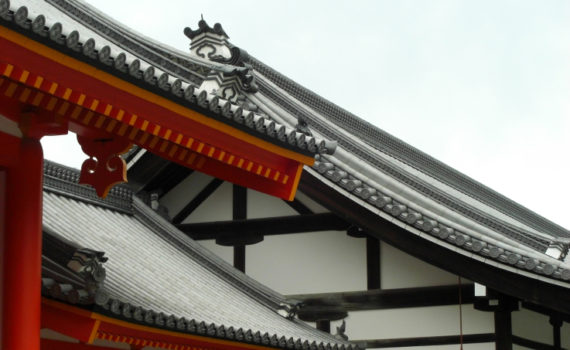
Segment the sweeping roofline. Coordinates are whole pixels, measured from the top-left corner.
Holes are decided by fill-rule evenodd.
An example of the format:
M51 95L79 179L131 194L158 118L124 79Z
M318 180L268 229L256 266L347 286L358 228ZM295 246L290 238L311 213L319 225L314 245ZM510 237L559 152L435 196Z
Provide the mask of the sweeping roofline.
M108 197L110 203L97 197L94 190L77 185L79 175L77 170L47 161L44 173L46 180L44 191L53 192L60 196L67 197L134 217L162 238L191 256L203 266L213 273L272 310L281 310L286 314L295 308L282 295L264 286L250 277L236 270L214 254L197 244L189 244L187 237L167 222L123 185L112 189ZM302 338L286 337L279 334L263 333L255 329L243 329L236 325L218 324L203 322L202 320L186 318L181 315L167 315L158 310L147 309L143 304L129 303L107 294L103 285L88 305L74 296L87 288L75 282L73 288L65 293L61 293L57 287L63 284L69 284L68 280L56 280L52 277L42 279L42 293L44 297L60 301L75 307L87 308L94 314L120 321L135 325L150 327L156 329L237 342L259 346L296 350L356 350L360 348L357 344L333 339L328 343L311 341ZM53 238L58 234L45 227ZM291 321L308 328L304 323L291 319ZM125 211L127 204L130 209ZM44 262L49 262L46 256Z
M64 29L58 21L47 28L46 19L42 14L29 19L27 6L22 6L14 10L10 9L10 0L0 0L0 20L5 26L41 43L122 79L191 109L196 109L209 117L275 145L306 156L313 156L320 153L333 153L337 143L306 135L292 128L278 124L261 115L244 109L240 106L197 88L191 83L166 72L162 66L150 65L142 72L139 58L127 63L125 52L112 56L109 46L100 47L92 38L82 41L78 30L72 30L64 34ZM144 50L140 53L152 62L159 61L163 64L166 62L163 57L149 57L154 53ZM73 8L76 15L81 9ZM185 70L179 67L177 74Z
M348 196L364 207L370 205L390 217L390 221L397 220L407 227L428 233L443 245L450 243L457 249L465 251L466 255L474 254L480 256L497 267L508 269L514 267L525 272L531 272L531 276L570 288L570 284L563 282L570 280L570 265L566 262L554 259L544 254L550 242L557 241L556 237L541 234L537 232L530 233L499 220L464 204L453 202L451 197L446 203L457 203L451 210L443 203L426 194L418 195L417 190L423 186L429 191L433 186L403 172L392 163L379 158L382 169L360 159L363 154L372 158L373 150L361 151L356 155L352 150L346 150L344 130L336 129L334 134L340 142L340 146L333 156L320 156L312 167L324 182L333 182L337 191L346 192ZM269 100L267 95L251 96L254 102L270 110L273 117L284 123L290 122L290 111L277 103L282 102L295 107L297 113L306 116L317 112L306 110L299 104L294 105L286 92L282 92L277 102ZM258 73L258 80L261 90L271 85L264 76ZM330 122L324 120L320 123L311 123L317 132L332 126L323 126ZM511 238L505 233L529 239L530 244L523 244ZM273 85L271 96L275 96L280 91ZM439 198L445 198L448 194L438 191ZM393 175L404 176L405 182ZM462 211L456 211L458 205L462 205ZM385 219L384 215L379 215L380 220ZM359 146L354 142L354 148Z

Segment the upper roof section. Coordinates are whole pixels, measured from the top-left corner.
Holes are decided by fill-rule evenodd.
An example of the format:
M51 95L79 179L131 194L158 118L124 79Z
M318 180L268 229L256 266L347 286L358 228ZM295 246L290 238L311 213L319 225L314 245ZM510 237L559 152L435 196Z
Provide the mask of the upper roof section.
M210 60L214 62L226 62L251 67L259 93L247 95L248 100L273 120L286 125L301 125L313 135L338 140L338 149L333 155L320 155L313 167L315 175L330 185L331 190L343 193L362 206L373 211L381 218L396 222L415 234L430 233L429 237L453 250L460 249L464 254L488 261L503 269L511 270L540 279L570 281L570 260L567 256L570 242L570 232L507 198L321 97L281 74L264 63L224 40L231 56L224 59L212 54ZM193 41L192 48L201 44Z
M191 35L192 43L190 54L170 48L125 28L82 2L71 0L27 1L30 11L20 7L24 1L0 0L2 23L59 50L75 50L78 58L87 60L105 72L110 72L178 103L200 108L211 117L239 129L312 154L320 152L311 172L332 190L342 194L383 220L393 221L410 232L471 258L478 259L497 267L549 282L567 286L570 279L570 262L567 256L570 232L440 162L315 94L228 42L226 34L205 24ZM332 155L335 145L325 140L338 140L338 146ZM79 29L82 37L91 37L95 40L79 40Z
M317 154L334 152L337 143L310 135L297 128L276 123L247 102L244 95L258 91L249 67L207 62L199 58L179 59L180 53L126 30L82 2L61 0L41 1L1 0L0 5L0 38L3 49L0 58L1 79L7 81L5 95L64 116L70 130L80 133L88 128L123 138L173 161L223 179L286 199L292 199L304 164L312 165ZM219 45L226 37L218 26L211 28L204 23L194 37L205 44L197 54L209 59ZM215 57L225 57L223 52Z
M77 185L78 171L47 162L45 168L44 205L44 295L73 305L83 305L95 313L132 324L166 330L276 348L306 350L344 349L348 350L357 349L355 345L315 329L294 318L294 306L287 303L284 297L251 279L186 236L137 198L124 186L113 189L109 196L111 203L98 199L93 190ZM71 285L65 293L61 293L62 284ZM87 264L93 268L88 271L81 267Z

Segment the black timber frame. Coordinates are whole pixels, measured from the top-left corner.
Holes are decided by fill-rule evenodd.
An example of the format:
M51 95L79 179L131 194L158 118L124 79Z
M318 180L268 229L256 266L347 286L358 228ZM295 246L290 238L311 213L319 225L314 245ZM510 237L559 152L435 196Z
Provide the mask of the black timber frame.
M214 192L221 186L224 181L215 177L204 189L199 193L185 206L173 217L172 222L175 224L179 224L182 222L195 210Z
M247 218L247 188L242 187L234 184L233 186L232 195L233 200L232 203L232 218L235 220L243 220ZM239 270L245 273L246 261L246 244L238 244L233 246L233 251L234 267Z
M170 191L191 174L193 170L175 163L169 161L147 152L128 170L129 185L135 193L143 191L150 193L156 192L161 197ZM142 152L140 149L138 152Z
M461 293L461 300L462 304L471 304L475 301L473 284L465 284L460 287L456 285L425 287L373 290L350 292L328 293L308 294L288 295L287 298L300 301L304 304L314 306L331 306L340 307L347 311L358 311L403 308L455 305L459 304L459 293Z
M385 220L336 191L310 173L304 171L299 186L299 190L348 222L353 223L375 237L395 247L428 263L452 273L482 284L499 292L534 304L538 304L565 314L570 314L570 296L567 289L522 275L496 268L481 261L457 254L450 250L421 238L394 224Z
M221 236L237 236L257 234L258 235L274 235L333 230L348 230L349 224L335 214L331 213L323 213L319 214L312 214L253 219L240 219L229 221L208 222L204 223L180 224L176 227L196 240L215 239Z

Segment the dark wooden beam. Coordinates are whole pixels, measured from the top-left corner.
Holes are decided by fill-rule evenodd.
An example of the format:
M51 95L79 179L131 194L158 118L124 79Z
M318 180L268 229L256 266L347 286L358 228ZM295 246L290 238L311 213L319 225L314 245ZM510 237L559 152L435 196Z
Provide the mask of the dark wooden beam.
M548 316L553 317L553 316L559 318L564 322L570 323L570 314L564 314L554 310L547 308L546 307L523 301L521 304L522 307L532 311L535 312Z
M377 238L370 236L366 236L366 249L367 271L367 286L368 290L381 289L381 276L380 253L380 242Z
M176 226L195 240L215 239L221 236L235 235L235 236L256 234L263 235L273 235L297 233L334 230L345 230L349 227L347 223L334 214L330 213L324 213L322 214L300 215L266 218L202 223L188 224L181 224Z
M515 299L505 295L499 295L498 304L494 312L494 317L496 341L495 346L496 350L511 350L513 344L512 335L512 319L511 315L512 311L518 310L518 301Z
M146 151L128 171L127 175L130 188L135 192L139 192L140 191L159 174L163 172L170 163L171 162Z
M546 344L528 339L518 336L513 335L512 338L513 344L519 345L530 349L539 350L565 350L565 348L558 348L552 345Z
M232 190L232 216L233 220L246 219L247 217L247 188L240 186L234 184Z
M233 220L239 220L247 218L247 189L243 187L234 184L232 194L233 201L232 208L232 216ZM246 255L246 245L236 245L233 247L234 261L234 267L239 270L245 273Z
M459 301L459 288L456 284L446 286L410 288L375 290L352 292L309 294L289 295L287 298L300 301L309 306L320 306L318 305L340 307L347 311L354 311L420 307L433 306L456 305ZM474 302L474 289L473 285L461 285L462 304L469 304Z
M171 221L175 224L180 224L184 220L197 208L214 192L215 192L224 181L216 178L214 179L179 212Z
M150 179L148 183L143 186L142 191L151 192L158 192L160 197L161 197L170 191L188 177L192 174L193 170L180 165L175 163L169 163L164 170L158 173Z
M297 213L301 215L305 215L314 214L314 212L304 204L297 199L296 198L292 201L283 200L283 202L284 202L297 212Z
M316 328L324 332L330 333L330 321L328 320L317 320L316 323Z
M233 247L233 264L236 269L245 273L246 253L246 246L244 245L237 245Z
M570 314L570 294L566 288L528 276L506 270L469 257L418 236L395 224L383 219L373 212L353 201L344 195L333 189L306 170L302 176L299 186L299 190L312 199L338 215L345 220L356 225L372 235L404 252L456 275L470 279L502 293L556 310L563 313Z
M386 348L407 347L424 346L447 345L460 344L461 335L449 335L447 336L415 337L405 338L380 339L370 340L352 340L356 343L366 343L366 348ZM466 334L462 336L462 340L463 344L486 343L494 342L495 338L495 335L491 333L485 333L481 334Z
M554 348L558 350L561 349L561 328L563 324L563 321L561 317L556 315L554 315L550 317L549 321L553 328L553 340Z

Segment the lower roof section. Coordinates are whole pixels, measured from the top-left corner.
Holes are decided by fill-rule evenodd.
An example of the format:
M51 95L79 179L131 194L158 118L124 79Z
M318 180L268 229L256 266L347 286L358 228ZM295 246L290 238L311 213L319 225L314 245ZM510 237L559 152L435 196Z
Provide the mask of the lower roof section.
M354 349L354 345L317 330L282 313L292 305L287 305L284 298L241 273L180 232L137 198L130 196L128 191L123 191L115 198L110 194L111 203L95 199L94 194L79 189L73 183L78 174L73 170L48 163L44 193L44 229L78 246L103 252L108 259L105 263L106 277L103 288L109 296L103 303L93 304L92 312L125 322L159 328L171 327L175 331L279 348L317 349L331 347Z

